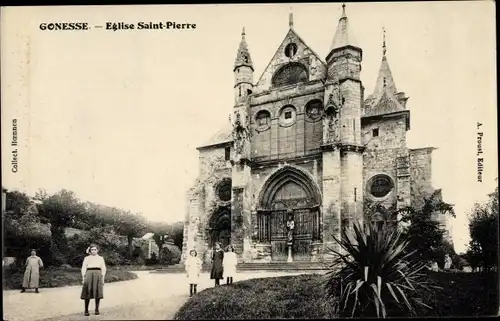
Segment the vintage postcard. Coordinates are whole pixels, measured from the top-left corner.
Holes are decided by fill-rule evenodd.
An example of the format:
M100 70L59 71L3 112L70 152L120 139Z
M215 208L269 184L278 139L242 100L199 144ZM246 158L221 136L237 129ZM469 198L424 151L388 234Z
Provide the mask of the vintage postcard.
M1 59L3 318L10 321L45 320L284 319L362 317L472 317L498 315L498 180L495 3L491 1L307 3L1 7Z

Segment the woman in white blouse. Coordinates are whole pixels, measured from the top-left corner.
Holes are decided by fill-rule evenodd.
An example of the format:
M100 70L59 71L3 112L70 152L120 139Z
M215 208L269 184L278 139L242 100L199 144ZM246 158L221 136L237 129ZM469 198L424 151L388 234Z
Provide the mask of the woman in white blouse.
M85 316L90 316L88 309L90 300L95 299L95 314L99 316L99 305L100 299L103 299L103 288L106 272L106 267L104 258L98 255L98 249L96 245L92 244L86 251L89 255L85 257L82 266L82 285L81 299L85 301Z
M224 276L226 277L226 284L232 284L233 282L233 278L236 274L237 259L236 254L234 251L234 247L232 245L228 245L226 249L227 252L224 254L223 265Z

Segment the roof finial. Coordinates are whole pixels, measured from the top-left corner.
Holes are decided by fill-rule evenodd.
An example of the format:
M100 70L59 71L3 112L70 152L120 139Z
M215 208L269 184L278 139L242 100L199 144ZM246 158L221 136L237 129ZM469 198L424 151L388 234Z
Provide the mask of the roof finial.
M385 57L387 49L386 48L386 32L385 27L382 27L383 33L383 56Z
M245 28L243 25L242 29L242 33L241 34L243 38L245 35Z
M289 20L289 26L292 30L293 26L293 12L292 7L290 7Z
M342 5L342 14L341 18L345 18L346 17L346 13L345 10L346 6L344 2Z

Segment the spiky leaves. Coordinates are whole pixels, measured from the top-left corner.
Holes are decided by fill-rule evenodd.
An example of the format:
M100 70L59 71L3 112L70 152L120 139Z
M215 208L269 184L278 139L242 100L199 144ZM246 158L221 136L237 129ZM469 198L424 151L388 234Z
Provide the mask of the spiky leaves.
M423 295L434 287L427 279L423 270L425 263L412 263L408 260L412 253L404 253L409 241L403 239L400 230L389 228L378 228L372 225L361 226L355 222L352 231L343 229L341 240L335 239L340 246L340 252L332 249L335 259L327 276L325 286L327 295L332 299L335 312L341 316L360 317L373 317L402 316L406 314L415 315L419 308L431 309L422 300Z

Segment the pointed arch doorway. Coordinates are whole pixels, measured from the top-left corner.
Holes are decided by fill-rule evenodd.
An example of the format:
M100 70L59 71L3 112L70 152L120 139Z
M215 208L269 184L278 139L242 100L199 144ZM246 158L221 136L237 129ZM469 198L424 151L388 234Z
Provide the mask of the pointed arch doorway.
M218 208L212 215L209 224L210 240L210 244L213 248L216 242L221 243L223 249L231 243L231 217L230 210L224 207L222 208Z
M319 189L309 176L301 170L294 167L285 167L272 175L264 185L260 198L260 208L258 212L258 231L260 242L271 244L271 260L278 262L286 262L288 258L288 246L289 238L287 224L289 218L293 218L294 226L292 233L292 261L311 261L312 242L320 240L320 209L321 199Z

